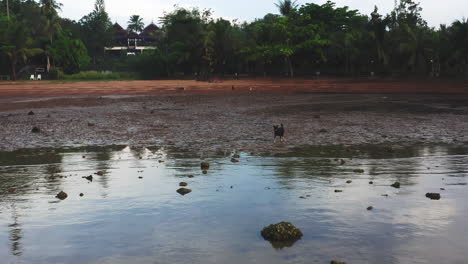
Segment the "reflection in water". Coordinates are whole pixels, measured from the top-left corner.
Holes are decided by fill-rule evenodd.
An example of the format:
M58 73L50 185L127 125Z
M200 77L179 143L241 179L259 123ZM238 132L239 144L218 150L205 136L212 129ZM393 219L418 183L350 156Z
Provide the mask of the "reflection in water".
M3 263L154 263L184 263L189 259L193 263L326 263L333 259L342 259L350 263L462 263L467 257L468 231L465 226L468 209L466 202L468 165L467 148L427 145L410 147L365 146L359 147L340 146L298 149L291 154L274 157L256 157L242 154L239 164L233 164L223 151L206 159L212 164L207 176L200 171L200 153L192 153L172 148L133 148L118 146L107 148L23 151L12 153L0 153L0 243L12 245L7 250L0 248ZM262 227L281 221L293 222L305 234L300 241L272 245L259 235ZM192 192L184 197L176 193L181 181L187 182ZM441 192L441 201L431 201L424 196L428 192ZM107 171L103 176L94 175L94 182L82 178L100 170ZM55 195L62 190L69 194L65 201L56 200ZM388 186L396 180L402 184L401 190ZM344 193L335 193L334 189L341 189ZM372 204L374 211L365 210ZM363 168L364 174L355 171Z

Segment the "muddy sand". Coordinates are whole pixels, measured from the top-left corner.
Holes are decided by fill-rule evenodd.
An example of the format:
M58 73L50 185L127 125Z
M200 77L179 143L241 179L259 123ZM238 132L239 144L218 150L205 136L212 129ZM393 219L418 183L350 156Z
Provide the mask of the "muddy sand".
M423 81L315 80L242 80L205 83L190 81L150 81L61 83L57 82L0 82L0 151L9 151L26 148L99 145L168 146L195 151L201 154L217 151L238 151L278 153L302 145L348 145L375 144L404 145L418 143L436 143L463 144L468 143L468 84L461 82L435 81ZM273 143L273 125L282 123L286 126L286 144ZM31 133L32 127L39 127L40 133ZM32 110L35 115L27 115Z

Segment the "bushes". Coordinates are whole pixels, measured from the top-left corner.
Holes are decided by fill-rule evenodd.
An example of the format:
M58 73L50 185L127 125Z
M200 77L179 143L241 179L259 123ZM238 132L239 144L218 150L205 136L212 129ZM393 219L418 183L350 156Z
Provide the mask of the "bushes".
M80 72L80 73L69 75L64 75L59 79L64 80L76 81L93 80L130 80L137 79L137 77L135 73L123 72L109 73L101 72Z

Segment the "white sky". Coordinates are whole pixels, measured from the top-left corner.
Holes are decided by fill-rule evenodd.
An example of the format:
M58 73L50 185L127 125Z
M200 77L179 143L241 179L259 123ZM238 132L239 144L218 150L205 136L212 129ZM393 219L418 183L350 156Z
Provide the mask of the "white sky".
M223 17L230 20L237 19L241 21L250 21L256 18L262 17L268 13L277 13L275 5L275 0L166 0L105 0L107 10L113 22L118 22L124 27L130 15L137 14L143 17L146 24L152 21L158 22L164 11L172 11L175 4L186 7L190 7L209 8L213 10L215 17ZM419 0L423 9L423 16L428 21L430 26L437 26L441 24L449 24L457 19L468 18L468 0L446 0L442 1L430 0ZM374 6L377 5L382 13L386 14L394 7L394 0L335 0L338 6L342 6L346 5L354 9L358 9L364 14L370 14L373 10ZM95 0L57 0L64 5L63 8L62 16L76 20L91 12L94 6ZM319 4L325 3L327 0L318 0L312 1L298 0L299 3L313 2Z

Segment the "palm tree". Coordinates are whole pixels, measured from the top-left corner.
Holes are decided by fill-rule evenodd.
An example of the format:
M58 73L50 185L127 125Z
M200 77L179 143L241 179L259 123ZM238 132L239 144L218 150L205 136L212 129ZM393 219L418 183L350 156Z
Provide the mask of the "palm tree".
M143 31L144 27L143 19L138 15L133 15L130 18L129 22L128 20L128 30L133 31L139 33L142 31Z
M8 21L10 17L9 12L9 0L6 0L6 10Z
M280 14L284 16L288 16L291 12L292 10L297 8L298 7L297 0L291 1L293 0L281 0L277 3L275 4L279 10Z

